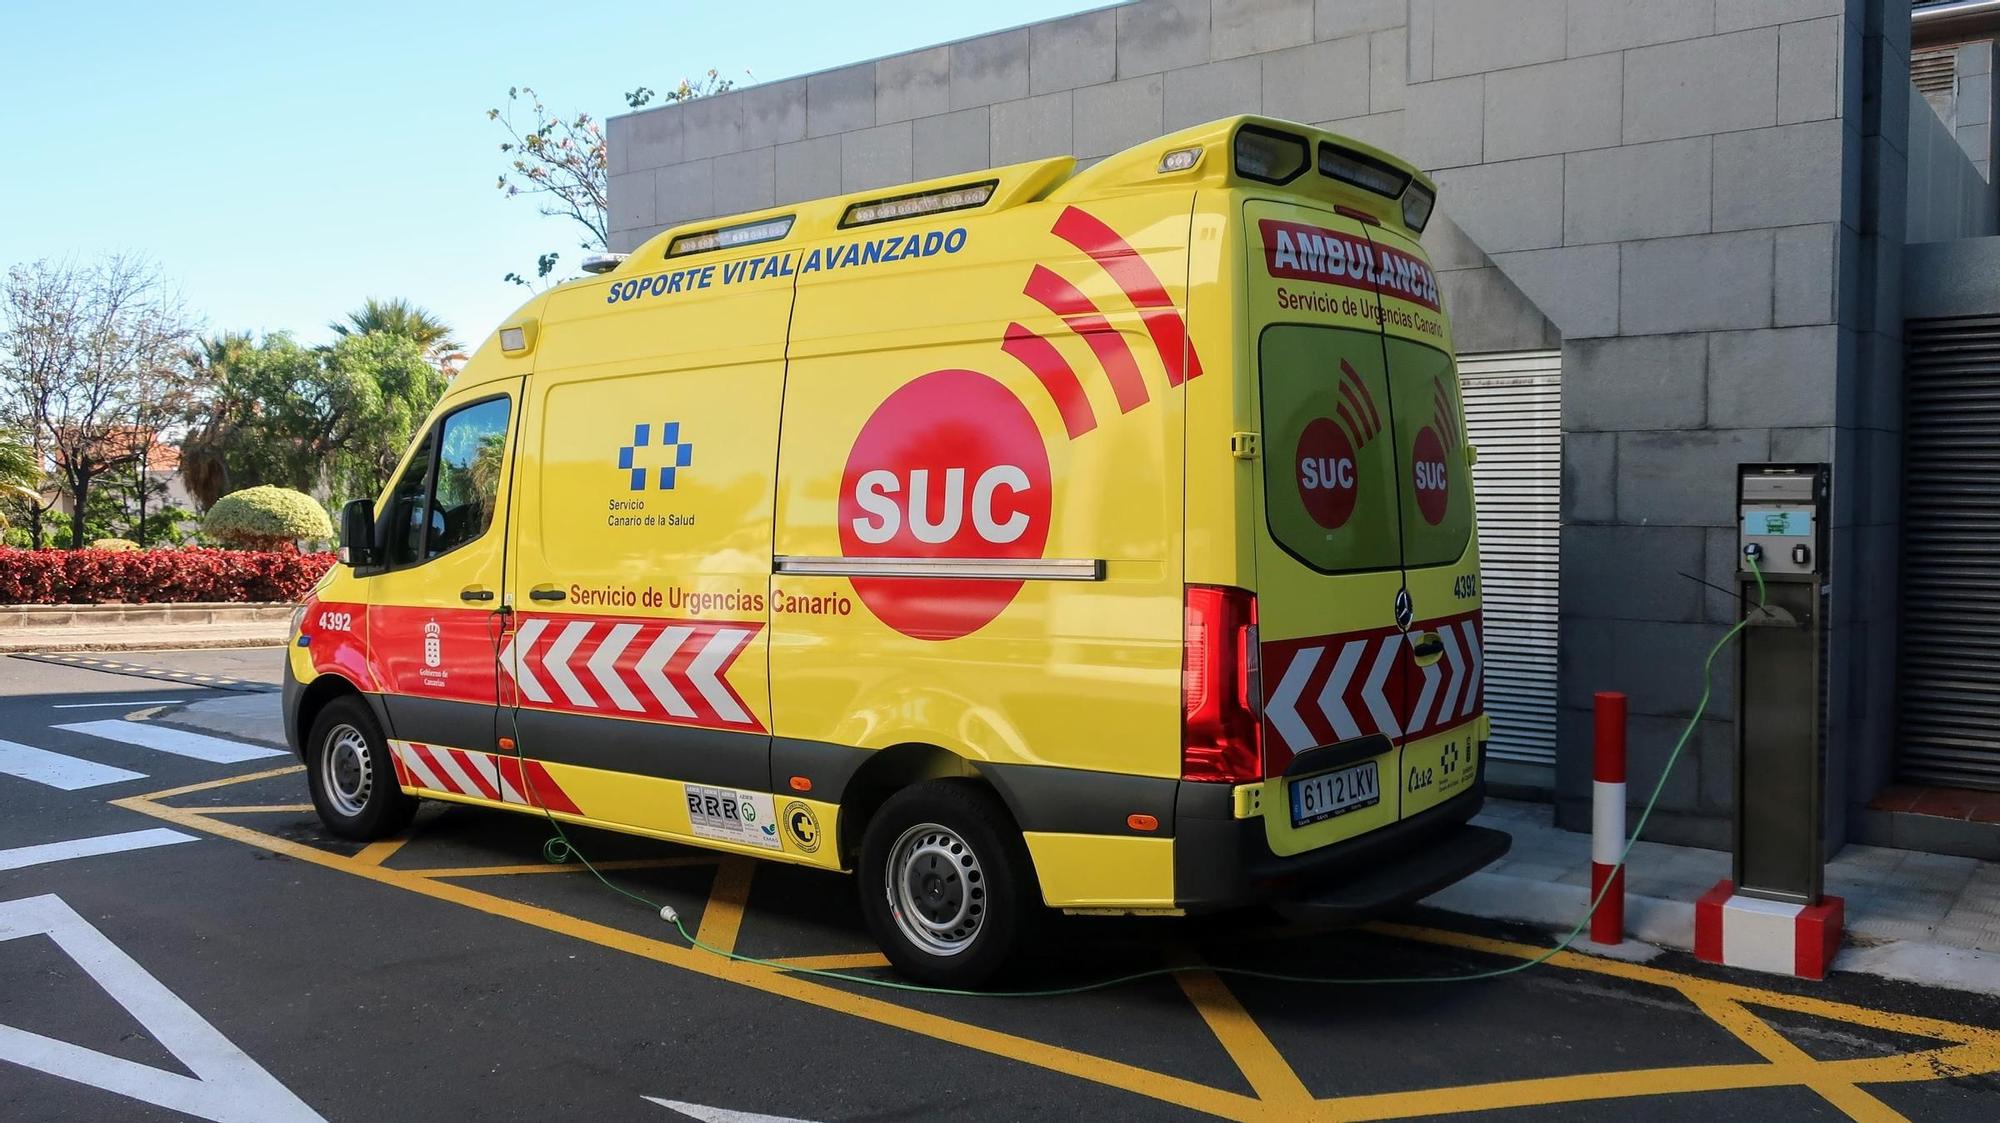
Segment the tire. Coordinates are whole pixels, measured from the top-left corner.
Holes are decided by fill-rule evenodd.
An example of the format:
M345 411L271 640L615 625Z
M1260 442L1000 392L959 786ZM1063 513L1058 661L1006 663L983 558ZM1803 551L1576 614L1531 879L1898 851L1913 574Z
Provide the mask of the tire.
M419 801L401 792L387 742L366 703L359 697L350 695L330 701L316 717L306 743L304 756L310 793L319 817L330 833L347 840L372 841L392 835L408 827Z
M967 780L938 780L918 784L894 794L871 819L864 835L859 880L860 902L867 925L888 959L902 974L926 984L956 988L974 988L991 978L1016 952L1040 903L1024 841L1002 804L987 788Z

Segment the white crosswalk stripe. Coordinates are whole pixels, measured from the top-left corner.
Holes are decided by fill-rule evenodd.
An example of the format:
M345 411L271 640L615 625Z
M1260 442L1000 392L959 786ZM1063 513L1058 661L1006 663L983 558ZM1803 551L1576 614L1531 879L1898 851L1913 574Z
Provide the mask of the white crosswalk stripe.
M71 791L144 778L146 774L106 765L9 741L0 740L0 774L9 775L66 791Z
M258 746L209 736L158 724L116 719L58 725L54 728L214 763L230 764L271 757L289 755L287 750Z

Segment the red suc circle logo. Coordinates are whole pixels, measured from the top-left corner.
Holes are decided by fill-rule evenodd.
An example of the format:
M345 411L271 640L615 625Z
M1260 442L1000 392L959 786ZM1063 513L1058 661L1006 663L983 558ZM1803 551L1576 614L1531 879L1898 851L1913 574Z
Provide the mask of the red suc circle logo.
M1325 529L1338 529L1346 523L1355 509L1358 493L1358 464L1352 444L1346 432L1332 420L1324 417L1312 420L1300 434L1295 459L1300 497L1307 513Z
M1429 524L1438 525L1443 519L1447 509L1450 491L1450 481L1442 442L1434 428L1427 426L1418 433L1413 450L1413 480L1418 508L1422 516Z
M949 369L928 373L895 390L864 423L845 463L838 506L838 533L844 557L1021 559L1042 557L1051 524L1051 472L1043 437L1026 407L999 381L971 370ZM859 598L883 623L913 638L941 640L962 637L982 627L1003 611L1022 587L1019 580L855 577L851 581Z

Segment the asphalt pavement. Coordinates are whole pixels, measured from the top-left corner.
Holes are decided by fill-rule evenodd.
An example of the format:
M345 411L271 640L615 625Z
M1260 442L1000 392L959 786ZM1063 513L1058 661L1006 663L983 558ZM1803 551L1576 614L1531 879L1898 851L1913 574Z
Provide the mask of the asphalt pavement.
M1569 953L1526 967L1548 947L1544 934L1424 910L1345 932L1262 914L1191 920L1058 919L1001 986L1048 991L1175 963L1189 971L1081 994L1017 999L916 993L782 971L693 949L651 907L670 903L704 942L747 957L895 982L867 940L846 878L582 829L570 833L610 879L652 906L615 894L578 865L544 862L545 822L504 811L428 804L406 837L359 847L323 835L277 725L277 649L93 656L109 666L0 657L0 1119L17 1120L707 1119L722 1122L883 1118L1074 1119L1466 1117L1535 1119L1896 1118L1990 1120L2000 1115L2000 1002L1964 993L1841 974L1819 985L1706 967L1673 952L1639 963ZM1313 985L1267 977L1275 972L1349 981ZM1204 967L1250 967L1266 977L1219 974Z

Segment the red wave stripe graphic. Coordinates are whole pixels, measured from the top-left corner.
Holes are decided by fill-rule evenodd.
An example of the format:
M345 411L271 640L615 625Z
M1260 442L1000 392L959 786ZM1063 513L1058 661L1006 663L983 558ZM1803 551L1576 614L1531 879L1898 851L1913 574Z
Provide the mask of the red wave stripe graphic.
M1075 372L1051 343L1017 323L1010 323L1005 332L1002 349L1034 373L1054 402L1063 421L1068 437L1073 440L1092 430L1096 424L1094 414Z
M1336 404L1335 413L1345 424L1347 430L1357 446L1361 446L1367 443L1364 432L1356 422L1346 403Z
M1350 406L1353 410L1354 418L1350 425L1358 445L1366 445L1378 430L1368 423L1368 414L1351 386L1343 381L1338 386L1339 392L1345 400L1340 407L1343 412Z
M1092 258L1102 267L1136 308L1141 309L1141 318L1166 369L1170 385L1176 386L1201 373L1200 363L1187 338L1185 321L1176 310L1159 278L1131 245L1098 218L1075 207L1065 207L1051 231Z
M1365 402L1371 427L1370 432L1380 431L1381 425L1380 414L1365 381L1345 358L1339 362L1345 381L1351 384Z
M1084 339L1096 356L1111 383L1121 411L1127 413L1147 403L1148 396L1144 381L1129 348L1121 335L1100 313L1090 299L1068 281L1041 265L1036 264L1024 289L1025 294L1065 320L1069 327Z

